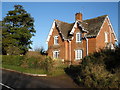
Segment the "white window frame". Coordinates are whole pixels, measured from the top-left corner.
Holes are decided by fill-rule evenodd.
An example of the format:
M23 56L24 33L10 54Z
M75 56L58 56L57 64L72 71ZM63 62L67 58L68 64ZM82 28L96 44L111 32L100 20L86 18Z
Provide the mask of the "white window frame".
M56 50L54 51L53 52L53 58L58 58L59 56L59 52L60 51Z
M76 42L81 42L81 33L79 32L77 33L76 34Z
M58 45L58 36L54 36L54 45Z
M75 50L75 59L78 60L82 59L83 55L83 50L79 49Z
M107 32L103 33L105 34L105 41L107 44L108 40L108 33Z
M115 49L113 44L111 44L111 49L114 50Z

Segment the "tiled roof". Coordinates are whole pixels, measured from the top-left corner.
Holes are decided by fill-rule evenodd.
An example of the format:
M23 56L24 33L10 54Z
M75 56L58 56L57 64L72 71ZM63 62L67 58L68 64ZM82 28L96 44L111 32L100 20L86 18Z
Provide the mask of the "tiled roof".
M64 22L57 20L55 20L57 27L64 39L69 39L70 37L69 32L72 30L74 23L69 24L69 23Z
M87 36L87 37L92 36L97 36L98 32L99 32L102 25L107 15L103 15L105 16L102 16L95 18L82 21L88 24L86 26L85 24L85 29L88 31ZM84 27L84 26L83 25L83 27Z
M105 19L105 17L108 15L102 15L104 16L100 16L95 18L84 20L82 22L78 21L78 25L82 26L82 28L85 28L83 29L88 31L87 36L87 37L96 36L97 36L98 33ZM55 20L56 24L57 27L61 34L64 39L69 39L73 36L70 35L70 31L71 31L75 23L68 23L57 20Z

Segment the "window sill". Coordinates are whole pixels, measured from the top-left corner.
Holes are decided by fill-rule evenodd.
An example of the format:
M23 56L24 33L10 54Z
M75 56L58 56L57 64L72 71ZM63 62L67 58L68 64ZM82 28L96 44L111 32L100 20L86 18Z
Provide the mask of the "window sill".
M108 43L108 41L105 41L105 43Z
M75 59L77 61L82 59Z
M80 42L75 42L78 43L82 43L82 41L78 41Z
M58 44L53 44L56 45L60 45Z

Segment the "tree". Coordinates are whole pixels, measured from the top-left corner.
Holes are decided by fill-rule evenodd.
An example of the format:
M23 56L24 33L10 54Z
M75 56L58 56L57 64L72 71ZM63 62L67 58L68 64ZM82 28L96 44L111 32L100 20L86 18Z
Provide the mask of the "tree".
M41 55L47 55L46 51L45 51L44 47L41 46L40 48L35 48L34 51L40 52Z
M36 32L34 28L34 20L27 11L24 10L23 6L19 5L15 5L14 8L14 10L10 11L9 10L6 16L3 20L3 21L2 25L3 23L2 36L2 50L3 52L1 53L6 54L24 54L29 50L27 49L31 49L30 44L32 44L32 41L30 40L33 35L34 37L34 33Z

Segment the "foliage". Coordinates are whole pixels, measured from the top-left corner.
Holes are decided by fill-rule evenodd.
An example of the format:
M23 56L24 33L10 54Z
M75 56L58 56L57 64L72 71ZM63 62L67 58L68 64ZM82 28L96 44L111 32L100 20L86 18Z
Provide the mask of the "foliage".
M51 72L53 68L53 61L51 57L47 56L44 61L41 62L41 67L48 72Z
M26 58L25 56L25 58L22 62L22 63L21 67L28 68L39 68L38 62L40 61L36 58L34 57Z
M64 69L65 68L69 65L67 64L66 64L60 59L55 59L53 60L52 61L52 68L48 74L54 76L58 75L65 74Z
M34 26L34 20L27 11L24 10L23 6L19 5L15 5L14 8L14 10L8 11L7 15L6 16L3 20L2 27L3 25L2 30L2 53L6 55L7 54L12 55L16 55L25 54L28 50L28 49L32 48L30 46L31 43L32 45L32 41L30 40L32 36L34 36L35 31Z
M19 66L25 68L26 68L41 69L47 72L51 72L53 68L53 60L49 57L45 57L41 55L37 56L38 57L34 56L31 57L26 55L25 56L13 55L3 55L2 58L2 62L4 65L8 65Z
M41 55L47 55L47 54L44 48L42 47L38 48L35 48L34 52L35 51L40 52Z
M25 58L23 56L15 55L2 55L2 64L12 65L16 66L20 66L22 64L22 60Z
M119 79L120 73L120 57L119 59L120 53L120 48L118 47L114 50L107 49L103 50L99 51L101 52L96 52L89 56L86 56L83 60L81 64L82 65L75 66L77 67L73 66L69 66L71 67L65 69L66 73L72 77L77 84L81 84L85 86L86 87L104 88L120 88L120 77Z
M35 52L33 53L34 52L30 52L28 53L27 54L23 56L15 55L2 55L3 59L2 57L2 66L5 68L16 70L22 72L35 73L39 74L41 71L41 73L45 73L51 76L55 76L63 74L65 74L64 72L64 68L65 68L68 66L66 65L60 60L55 60L55 61L50 57L39 54ZM33 70L35 71L32 71Z

